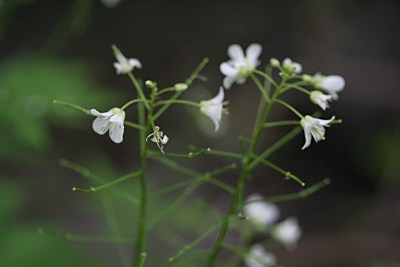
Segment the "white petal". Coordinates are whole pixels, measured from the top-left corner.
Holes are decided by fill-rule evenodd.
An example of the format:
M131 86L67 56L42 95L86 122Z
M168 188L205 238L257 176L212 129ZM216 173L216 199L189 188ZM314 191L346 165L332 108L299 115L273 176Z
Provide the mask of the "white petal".
M223 81L223 84L224 88L229 89L236 80L236 77L234 76L226 76Z
M345 85L345 81L343 77L338 75L328 75L330 76L326 76L323 80L323 87L327 89L332 90L337 92L343 90L343 89Z
M114 62L114 64L113 65L116 70L117 75L118 74L121 74L122 72L122 68L121 64L117 63L119 62Z
M225 62L224 62L220 64L220 69L221 73L225 75L226 76L233 76L237 74L238 73L238 69L229 64Z
M302 150L303 150L308 147L310 146L311 142L311 133L309 132L304 131L305 138L305 142L302 148Z
M233 44L228 47L228 54L233 61L237 63L244 63L245 61L245 57L243 51L243 50L240 46L236 44Z
M297 75L298 74L302 72L302 65L298 63L293 63L294 67L294 71Z
M109 122L108 119L103 118L101 117L97 117L93 122L92 127L95 132L101 135L105 134L108 129Z
M262 46L259 44L254 43L250 45L249 45L246 50L246 57L253 67L256 67L258 64L258 58L260 55L262 51Z
M332 116L331 119L327 120L318 119L320 125L326 126L330 126L329 125L335 118L335 116Z
M210 100L212 103L219 104L223 102L224 98L224 91L223 87L220 87L219 90L218 94L213 98Z
M167 144L169 140L170 139L166 136L168 135L164 135L164 136L161 141L163 145L164 144Z
M134 68L136 67L137 68L142 68L141 62L137 59L136 58L132 58L128 60L129 64Z
M247 203L244 207L244 211L245 215L249 217L251 222L253 223L258 230L262 231L273 223L279 218L280 212L278 207L274 204L263 201L261 196L257 194L251 194L246 200Z
M107 112L101 113L95 109L91 109L90 112L93 116L106 118L112 115L113 114L111 110Z
M259 244L253 244L244 259L245 262L248 267L266 267L275 266L276 262L276 256L271 253L265 250L264 247Z
M301 236L301 230L298 222L296 218L292 217L289 217L284 221L278 224L274 230L273 235L276 239L284 244L286 248L290 249L294 247Z
M343 90L345 85L345 81L343 77L338 75L329 75L331 76L326 76L322 81L321 87L331 94L334 100L336 100L338 99L338 95L337 93Z
M219 87L219 93L213 98L209 100L201 101L200 104L200 111L210 118L213 122L215 126L215 131L218 131L220 122L222 117L223 102L224 96L224 91L223 87Z
M110 128L109 131L109 135L112 141L116 143L120 143L123 141L124 125L122 124L113 123Z
M123 125L125 117L125 113L124 111L120 111L120 113L117 113L110 117L109 119L110 123L122 124Z

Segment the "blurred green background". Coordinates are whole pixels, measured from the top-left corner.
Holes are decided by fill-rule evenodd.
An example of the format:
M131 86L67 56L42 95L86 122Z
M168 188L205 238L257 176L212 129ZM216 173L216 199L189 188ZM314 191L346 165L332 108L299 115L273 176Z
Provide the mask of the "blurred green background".
M346 88L325 116L335 115L345 122L340 125L335 125L327 131L327 140L304 151L300 150L303 140L300 135L283 151L274 156L274 161L300 176L310 185L328 176L333 180L330 186L304 200L279 204L284 216L294 215L299 218L304 234L295 252L279 248L273 251L282 265L311 267L360 266L399 266L400 230L400 95L399 86L400 8L399 1L320 1L314 0L260 1L142 1L123 0L111 9L100 1L0 0L0 266L127 266L131 255L132 246L68 241L56 236L39 235L37 229L41 227L86 235L106 235L113 231L112 222L116 221L121 234L133 237L135 217L135 200L130 202L107 191L94 195L78 194L71 191L72 186L93 186L91 182L58 163L64 158L80 164L107 181L136 169L138 151L136 131L127 128L123 145L113 144L109 139L92 133L90 118L76 111L52 104L53 98L104 111L123 104L133 96L133 89L127 77L115 75L111 45L116 43L127 56L140 58L144 68L134 72L138 78L155 80L161 88L184 80L205 56L211 60L203 72L208 82L197 81L185 96L189 99L200 100L213 96L222 82L218 64L227 59L226 50L230 44L237 43L243 46L256 42L263 45L262 61L267 62L272 56L281 59L289 57L303 65L304 71L309 73L340 74L346 78ZM231 116L223 118L221 131L214 136L212 123L193 110L173 107L162 121L162 128L171 139L166 149L170 151L185 151L187 144L238 151L236 135L250 133L258 93L249 80L244 86L235 86L226 93ZM170 265L165 261L212 224L212 209L224 211L229 202L229 195L209 185L198 190L151 234L149 255L158 255L148 261L149 266L198 266L204 254L190 254ZM256 173L246 189L247 193L257 192L270 196L299 191L299 186L264 168ZM160 188L178 180L176 174L155 161L150 161L151 187ZM182 163L203 172L227 164L226 160L211 156L202 156ZM175 198L164 198L151 202L151 216L155 218ZM314 107L295 93L290 101L306 112L312 112ZM136 180L124 184L119 188L135 193ZM286 119L289 114L277 109L276 118ZM224 175L227 182L234 182L236 172ZM266 144L283 132L277 131L264 140ZM212 236L199 247L206 249L213 241Z

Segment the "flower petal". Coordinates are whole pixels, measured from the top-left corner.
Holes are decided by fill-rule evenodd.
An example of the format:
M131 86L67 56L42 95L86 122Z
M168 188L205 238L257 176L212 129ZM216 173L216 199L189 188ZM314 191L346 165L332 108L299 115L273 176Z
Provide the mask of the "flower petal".
M303 150L308 147L310 146L311 142L311 132L309 131L304 130L305 140L305 142L302 148L302 150Z
M109 127L109 123L108 119L103 118L101 117L97 117L93 122L92 127L95 132L100 135L102 135L106 133Z
M120 143L123 141L124 125L122 124L113 123L110 128L109 131L109 135L112 141L116 143Z
M237 74L238 73L238 69L229 64L225 62L224 62L220 64L220 69L221 73L225 75L226 76L233 76Z
M223 84L224 88L229 89L230 89L230 88L233 84L235 82L236 78L235 76L226 76L223 81Z
M343 77L338 75L330 75L323 78L321 86L324 89L330 94L331 94L334 100L336 100L338 99L338 95L337 93L343 90L345 85L345 81Z
M134 58L132 58L128 60L129 64L134 68L136 67L137 68L142 68L142 64L141 63L138 59Z
M260 55L262 51L262 47L260 44L254 43L250 45L249 45L246 50L246 57L253 67L256 67L258 64L258 58Z
M107 117L111 116L113 114L111 110L107 112L101 113L95 109L91 109L90 112L93 116L106 118Z
M232 60L233 61L236 63L242 63L245 61L245 57L243 51L243 50L240 46L236 44L233 44L228 47L228 54Z

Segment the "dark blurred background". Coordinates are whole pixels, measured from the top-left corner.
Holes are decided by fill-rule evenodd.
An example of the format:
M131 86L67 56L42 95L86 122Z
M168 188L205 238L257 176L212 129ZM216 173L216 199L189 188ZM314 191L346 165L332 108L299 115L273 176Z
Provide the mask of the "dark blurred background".
M127 56L139 58L144 67L134 73L143 80L152 79L162 88L186 79L204 57L210 57L210 62L202 73L208 82L197 80L184 97L196 101L213 97L222 82L218 64L227 59L226 50L230 44L237 43L245 47L255 41L263 46L262 61L266 64L271 57L281 59L288 57L302 64L305 73L341 74L346 80L346 89L323 117L335 115L343 120L343 124L333 126L327 130L327 140L302 151L303 135L298 136L271 160L298 175L310 186L328 176L333 181L330 185L306 199L279 204L283 218L293 215L299 218L304 234L295 251L274 248L279 264L286 266L322 267L347 266L400 266L400 117L399 92L400 1L353 1L177 1L122 1L111 9L99 1L0 0L0 266L127 266L130 247L117 248L107 243L76 243L37 233L36 229L42 227L83 234L103 234L109 231L102 209L114 205L125 235L132 236L135 208L118 199L108 202L107 197L73 193L70 187L92 185L78 174L59 165L61 157L76 162L109 180L137 168L137 132L127 128L123 145L115 145L108 138L94 134L91 128L92 119L72 110L51 103L55 98L102 111L121 105L133 97L133 89L127 77L115 75L111 45L116 43ZM259 93L249 80L244 86L235 86L225 93L229 103L230 115L223 118L221 131L214 135L212 123L192 109L172 108L161 121L161 126L171 139L166 149L170 151L186 151L188 145L238 151L236 136L250 133ZM149 262L149 266L167 266L166 259L197 235L189 230L201 220L201 211L194 215L193 206L204 197L223 213L230 201L227 194L209 185L196 191L180 213L165 223L171 225L153 235L165 240L150 244L160 263ZM299 186L272 171L260 168L247 185L246 194L257 192L270 196L299 191ZM176 173L165 171L165 166L151 160L152 179L148 182L156 188L171 184ZM224 159L203 155L193 160L181 162L202 171L228 163ZM304 112L312 112L316 109L300 94L294 93L288 100ZM277 130L264 137L267 145L286 130ZM277 108L274 119L289 119L292 114ZM222 177L233 183L238 172L230 172ZM198 266L184 260L172 266ZM135 191L135 184L127 182L127 189ZM153 202L152 212L157 213L159 206ZM203 246L208 247L213 240L212 236ZM128 119L134 120L134 114L127 114Z

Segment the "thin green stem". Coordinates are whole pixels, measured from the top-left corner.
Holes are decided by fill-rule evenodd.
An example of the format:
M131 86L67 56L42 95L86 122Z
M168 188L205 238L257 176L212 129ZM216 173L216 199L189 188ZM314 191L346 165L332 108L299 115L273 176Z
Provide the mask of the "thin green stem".
M286 176L287 177L292 179L297 182L301 185L304 186L305 184L301 179L291 173L291 172L283 170L283 169L276 165L271 162L261 158L260 157L259 161L266 166Z
M260 163L261 159L265 159L267 158L278 150L295 137L301 132L301 127L296 127L291 131L272 145L262 153L250 163L249 168L251 170L253 169Z
M148 108L149 110L149 103L148 103L146 98L143 92L142 86L140 84L135 77L132 72L128 72L127 74L130 79L135 87L137 91L139 97L143 102L143 103L147 110Z
M204 239L212 232L219 227L219 223L211 227L192 242L185 246L180 250L179 250L177 254L169 258L170 263L190 250L198 244Z
M106 180L93 173L88 169L78 164L65 159L61 159L59 162L60 165L64 167L68 168L78 173L85 178L87 178L97 183L106 183ZM136 205L138 204L138 200L125 191L117 187L111 187L107 190L109 190L114 193L118 196L123 198L131 203Z
M194 79L196 79L200 73L209 61L208 58L204 58L201 62L192 73L188 79L186 79L185 83L189 86L193 83ZM155 114L153 117L154 122L155 121L170 107L171 103L167 103L159 109ZM185 91L178 91L169 99L171 100L175 100Z
M92 187L88 189L73 187L72 190L78 192L93 193L101 190L107 188L125 181L133 177L141 175L142 171L141 170L123 176L114 180L110 182L97 187Z
M280 121L274 122L264 123L263 127L266 128L278 127L283 126L291 126L295 125L296 126L300 124L300 123L297 119L296 121L292 120L288 120L284 121Z
M38 231L39 234L44 234L61 238L72 241L82 242L107 243L116 243L127 244L132 245L134 242L131 238L110 236L95 236L81 235L73 234L66 232L52 230L41 228L39 228Z
M187 105L195 107L201 107L201 105L199 103L191 101L185 100L175 99L171 99L173 100L168 100L158 101L155 105L155 106L164 105L169 104L167 105L176 104L180 104Z
M305 189L295 193L281 195L269 197L264 199L265 201L270 202L276 203L281 202L294 201L299 199L303 199L317 192L331 183L331 180L328 178L326 178L309 187Z
M253 80L260 92L266 102L269 102L270 100L270 98L267 93L264 87L257 77L253 74L250 74L251 79Z
M281 100L277 99L276 98L276 102L284 106L290 110L297 116L301 119L304 117L302 114L289 104Z
M230 224L231 219L239 206L239 218L243 217L243 198L244 184L246 180L250 173L251 168L250 167L251 163L250 156L254 154L257 145L260 139L263 128L263 126L266 122L269 116L271 109L279 94L281 89L286 84L286 80L284 77L278 87L276 84L267 74L261 72L263 77L269 80L276 88L265 109L257 111L263 115L256 114L260 120L256 120L253 132L249 149L247 155L242 156L242 161L243 167L237 184L237 188L234 194L232 194L231 203L225 217L222 221L219 233L209 254L207 261L206 266L211 267L215 265L215 261L223 246L224 240ZM260 74L257 70L254 72Z
M253 71L253 73L255 73L263 77L267 80L276 88L278 87L277 83L267 74L263 72L256 69L256 70Z
M128 102L120 108L122 109L120 110L124 110L131 105L137 103L141 102L145 102L148 100L139 99L135 99L133 100L132 100Z
M147 231L146 227L147 221L147 203L148 195L146 181L145 176L145 172L147 160L147 156L148 144L145 139L145 132L149 132L151 128L151 117L153 108L152 104L149 109L148 118L146 125L146 131L141 131L140 140L141 147L140 156L140 170L142 170L140 177L139 175L140 193L140 199L139 220L138 224L136 244L134 261L133 262L133 266L141 266L143 258L142 256L145 251L146 247ZM139 113L139 120L141 123L141 125L144 125L144 111L142 108Z
M227 151L211 149L210 151L206 152L207 154L216 155L229 158L236 159L241 159L242 157L242 155L237 153Z
M92 115L89 110L79 106L78 105L63 101L57 100L53 100L54 105L55 104L58 104L74 109L84 113L87 115Z

